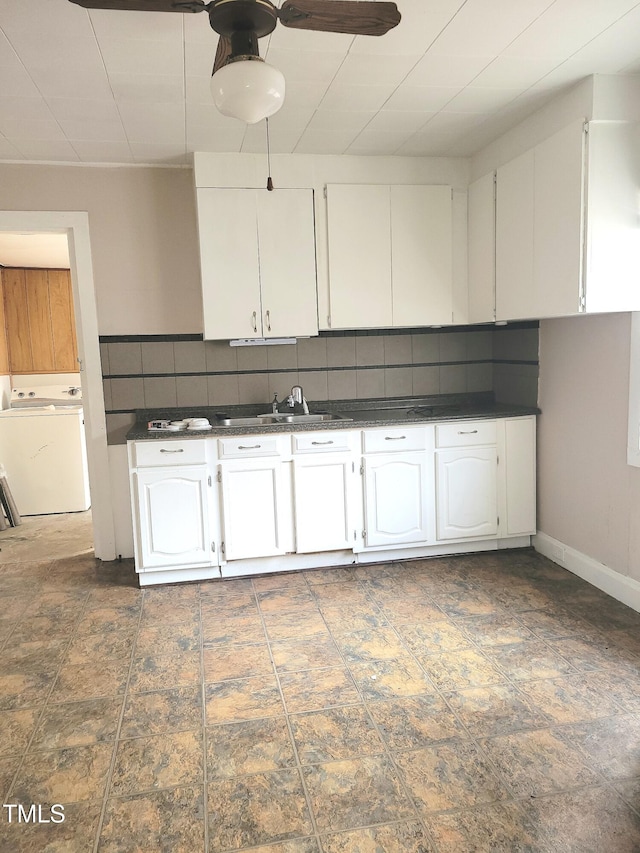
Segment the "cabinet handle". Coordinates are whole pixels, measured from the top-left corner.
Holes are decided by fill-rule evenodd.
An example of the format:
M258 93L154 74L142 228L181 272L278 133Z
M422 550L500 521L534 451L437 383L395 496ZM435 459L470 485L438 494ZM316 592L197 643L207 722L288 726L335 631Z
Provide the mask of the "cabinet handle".
M252 317L252 323L253 331L257 333L257 312L253 310Z
M260 449L262 445L258 444L256 445L251 446L247 446L239 445L238 448L240 450L245 450Z
M401 440L405 440L406 436L404 435L402 436L387 436L386 435L385 440L390 441Z
M469 431L458 431L458 435L463 435L470 434L470 435L479 433L477 429Z
M171 450L162 448L160 450L161 453L180 453L184 452L184 448Z
M326 441L312 441L311 444L315 446L327 445L331 445L335 442L333 440L330 440Z
M270 316L270 312L268 309L266 312L266 323L267 329L270 333L271 329Z

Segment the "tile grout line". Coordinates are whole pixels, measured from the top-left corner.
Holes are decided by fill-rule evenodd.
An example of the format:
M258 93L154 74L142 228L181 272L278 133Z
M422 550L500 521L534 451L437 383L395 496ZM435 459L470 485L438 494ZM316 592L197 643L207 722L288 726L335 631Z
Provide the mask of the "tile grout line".
M489 762L497 779L503 786L510 795L512 800L515 800L515 795L510 786L504 778L502 773L498 769L493 761L478 741L477 737L473 736L464 722L458 715L448 701L446 697L421 664L415 654L407 645L397 627L385 615L384 607L382 606L380 610L387 620L389 626L393 631L402 645L433 687L436 695L442 700L466 733L469 739ZM389 753L393 764L400 778L402 779L402 773L395 760L394 754L389 748ZM440 609L435 600L425 592L424 595L428 603L432 604L438 609ZM443 610L443 617L454 624L452 619ZM495 800L482 805L500 804L501 800ZM472 645L470 647L477 651L479 650L475 642L471 641ZM507 681L503 683L513 686L507 677ZM423 596L416 596L419 600L424 601ZM408 749L402 752L410 752L415 750ZM380 607L380 606L374 597L374 603ZM364 703L368 710L367 702L364 698ZM348 662L345 661L345 664L349 670ZM397 596L404 599L406 596ZM413 797L410 797L411 802L413 803ZM499 612L504 611L501 607Z
M284 718L294 757L295 763L305 800L314 836L320 851L323 850L315 815L312 806L310 794L307 787L294 736L288 708L285 699L278 670L276 666L271 645L272 641L268 633L264 615L260 607L260 600L252 578L252 589L265 638L270 659L284 712ZM303 577L308 588L310 586L303 572ZM274 843L267 840L266 844Z
M426 837L433 847L434 853L438 853L439 848L436 843L425 822L405 781L402 773L395 761L391 750L381 732L380 728L370 712L366 698L352 673L348 663L337 639L334 635L326 621L319 605L319 612L336 647L345 668L349 675L360 698L360 702L369 720L381 741L382 752L390 761L395 770L398 781L407 800L414 812L416 821L418 822ZM367 590L361 583L360 579L356 578L357 586L369 597ZM371 601L380 609L377 602ZM406 819L397 823L406 823Z
M202 708L201 710L202 732L201 744L203 760L203 833L204 853L209 853L209 818L208 795L208 743L206 709L206 680L204 656L204 630L202 616L202 582L198 586L199 643L200 659L200 688Z
M135 652L139 635L147 596L145 590L141 590L141 600L135 635L131 651L128 670L123 691L122 701L117 723L111 759L105 782L105 790L92 853L98 853L105 818L108 804L113 775L115 768L125 710L129 698L128 693L133 668Z
M64 665L66 655L77 633L78 627L86 611L90 597L90 591L84 595L84 601L80 612L72 629L61 657L56 672L39 713L32 733L22 755L7 791L7 800L9 800L18 777L19 773L23 766L28 754L34 739L48 706L49 700L54 690L58 680L60 671Z
M482 745L479 741L482 739L480 736L472 735L467 726L455 710L450 704L445 693L434 683L434 687L437 693L444 702L466 732L470 739L476 746L490 764L497 778L504 786L510 795L512 801L517 803L526 801L530 795L516 795L508 781L500 770L491 756ZM577 747L573 748L579 753L582 764L589 770L597 774L600 778L600 788L603 783L607 787L611 788L618 796L622 796L615 789L612 782L600 771L591 767L583 756L581 750ZM496 685L491 684L485 685L486 687L507 685L512 687L520 694L528 699L527 694L520 690L520 680L516 681L507 674L503 667L498 664L498 668L505 673L507 680ZM560 724L551 719L547 713L542 711L549 719L549 724L545 726L535 727L534 731L548 731L555 728L561 728L564 726L574 725L575 723ZM545 793L539 796L553 796L563 793L578 790L587 787L595 787L587 785L588 786L577 786L567 789L557 790ZM400 641L414 658L417 664L428 677L428 673L424 669L415 655L407 646L395 626L389 623L395 632L399 637ZM531 731L531 729L521 729L509 731L507 735L493 735L485 736L483 740ZM503 615L514 616L519 621L514 613L495 601L499 608L498 613ZM477 642L472 640L471 648L481 652L483 648ZM577 668L575 672L570 673L571 677L585 674ZM544 644L565 661L565 658L554 650L546 641ZM557 676L547 679L526 679L526 681L537 680L549 681L562 676ZM596 719L615 719L618 715L608 715L605 717ZM450 617L445 613L447 619L456 625L456 621ZM460 688L449 692L459 692L466 688ZM542 638L536 637L537 640L542 640ZM426 592L425 597L430 598ZM494 802L500 804L500 800ZM487 658L491 664L491 659ZM462 618L471 618L469 617L459 617ZM466 636L470 639L468 633Z

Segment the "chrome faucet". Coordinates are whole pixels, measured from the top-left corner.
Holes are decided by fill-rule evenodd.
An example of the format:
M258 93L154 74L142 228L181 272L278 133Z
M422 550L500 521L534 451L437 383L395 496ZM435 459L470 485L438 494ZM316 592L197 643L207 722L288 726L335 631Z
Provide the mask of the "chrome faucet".
M291 393L287 399L287 404L291 409L297 404L301 404L303 407L303 414L309 414L309 410L307 402L304 396L302 387L299 385L294 385L291 389Z

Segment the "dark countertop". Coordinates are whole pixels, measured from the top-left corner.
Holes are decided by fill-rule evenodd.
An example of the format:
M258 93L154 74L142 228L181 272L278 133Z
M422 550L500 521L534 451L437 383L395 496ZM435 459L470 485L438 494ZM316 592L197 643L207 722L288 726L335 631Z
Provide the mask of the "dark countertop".
M492 393L477 393L401 398L308 402L311 413L339 413L350 419L310 423L286 423L238 427L216 425L216 415L222 411L232 417L249 417L270 412L270 404L212 407L136 410L136 423L127 434L127 441L222 436L356 429L393 424L418 424L473 419L491 419L540 414L540 408L495 402ZM204 417L210 420L213 429L204 431L149 431L147 425L150 420L177 420L190 417Z

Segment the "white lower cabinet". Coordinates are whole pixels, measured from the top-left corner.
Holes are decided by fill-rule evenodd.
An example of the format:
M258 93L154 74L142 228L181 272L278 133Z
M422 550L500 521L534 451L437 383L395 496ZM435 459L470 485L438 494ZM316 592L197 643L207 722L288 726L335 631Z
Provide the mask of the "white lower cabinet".
M437 425L435 429L436 459L436 525L438 541L494 537L498 536L498 480L497 429L495 420L461 421Z
M212 565L218 562L215 556L215 543L211 543L209 525L209 473L206 465L191 466L170 466L137 470L134 475L134 490L137 513L136 523L137 533L137 563L140 570L171 568L187 565Z
M279 458L252 458L220 464L220 474L222 517L223 556L227 561L284 554L291 549L292 529L290 507L290 490L287 486L288 465Z
M364 497L365 501L364 524L364 543L367 548L386 546L426 543L429 539L427 503L430 495L427 453L419 451L364 458Z
M427 544L433 541L432 527L433 483L433 426L392 427L366 430L363 434L363 446L364 454L362 470L363 477L364 515L363 545L365 549Z
M532 417L507 418L497 421L497 443L499 459L498 472L499 528L501 538L531 535L536 534L536 418Z
M532 416L369 428L187 440L137 441L129 444L136 565L141 585L348 563L384 559L375 553L425 556L474 550L474 545L497 548L501 541L522 546L535 531L536 421Z
M309 553L353 548L356 532L354 525L354 464L350 455L317 456L295 458L293 464L296 553Z
M437 539L442 540L496 536L498 531L497 476L497 453L494 447L461 448L438 451L436 455L437 509Z

